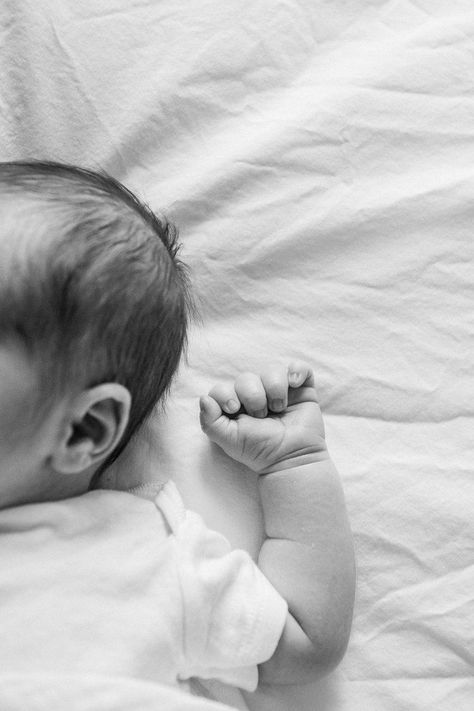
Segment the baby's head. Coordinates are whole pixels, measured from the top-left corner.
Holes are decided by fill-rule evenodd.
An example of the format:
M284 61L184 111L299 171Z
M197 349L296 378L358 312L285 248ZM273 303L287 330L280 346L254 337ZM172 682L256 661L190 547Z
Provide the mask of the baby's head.
M179 259L176 232L171 224L158 218L127 189L106 175L54 163L0 163L0 508L26 502L56 499L86 491L94 474L113 460L167 392L184 350L191 305L186 268Z

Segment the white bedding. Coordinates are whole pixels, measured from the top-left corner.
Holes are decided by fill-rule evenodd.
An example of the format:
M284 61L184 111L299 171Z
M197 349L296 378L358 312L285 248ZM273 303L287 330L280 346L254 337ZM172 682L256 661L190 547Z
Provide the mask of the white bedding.
M262 523L253 477L209 445L199 428L197 398L213 384L243 369L260 370L269 360L308 359L316 369L330 448L343 478L358 558L358 587L352 639L345 659L335 673L315 686L282 690L273 699L250 698L253 709L320 711L466 711L474 707L473 654L474 252L474 10L471 0L242 0L190 0L186 2L141 0L18 0L0 7L0 159L43 157L107 169L180 225L184 258L191 266L204 322L192 330L188 365L183 366L165 417L158 418L105 482L124 488L150 478L175 478L188 508L194 508L236 545L257 553Z

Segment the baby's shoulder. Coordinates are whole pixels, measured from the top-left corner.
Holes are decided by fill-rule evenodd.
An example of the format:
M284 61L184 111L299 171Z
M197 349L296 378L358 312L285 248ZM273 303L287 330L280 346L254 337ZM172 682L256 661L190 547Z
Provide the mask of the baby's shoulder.
M102 536L112 537L116 534L138 532L142 530L144 534L162 537L168 537L168 532L164 517L154 501L143 498L128 492L109 490L94 490L78 496L58 501L23 505L0 511L0 536L20 536L33 535L45 541L50 538L59 538L64 541L93 536L98 539Z
M92 526L105 528L110 531L116 528L130 531L139 528L146 530L161 538L168 537L169 531L165 517L156 503L156 492L153 497L151 490L138 492L134 490L127 491L105 490L93 490L76 499L72 505L75 513L79 513L79 517L89 521Z

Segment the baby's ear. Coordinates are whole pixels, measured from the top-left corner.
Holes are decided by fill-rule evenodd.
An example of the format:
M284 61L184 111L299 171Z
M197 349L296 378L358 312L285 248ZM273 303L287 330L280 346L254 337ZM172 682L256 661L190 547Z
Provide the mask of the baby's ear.
M128 423L131 403L130 392L123 386L116 383L105 383L83 392L73 401L63 430L60 435L56 448L51 458L51 463L55 471L61 474L77 474L93 466L97 466L111 454L121 439Z

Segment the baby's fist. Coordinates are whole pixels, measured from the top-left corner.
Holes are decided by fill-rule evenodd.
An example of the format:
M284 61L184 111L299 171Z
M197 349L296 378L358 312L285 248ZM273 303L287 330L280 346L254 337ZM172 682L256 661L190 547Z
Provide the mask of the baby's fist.
M311 369L306 363L294 362L287 367L273 366L260 375L248 372L240 374L233 383L220 384L211 389L208 396L200 397L200 419L202 430L230 456L259 474L263 474L328 458L324 435L324 427L314 385L314 377Z

